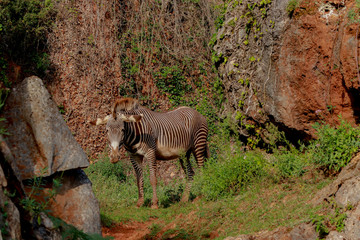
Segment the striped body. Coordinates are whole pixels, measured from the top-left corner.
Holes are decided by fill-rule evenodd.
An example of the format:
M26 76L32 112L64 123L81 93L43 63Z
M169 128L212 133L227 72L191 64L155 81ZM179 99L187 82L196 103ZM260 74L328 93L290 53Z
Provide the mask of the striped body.
M124 142L125 147L129 152L143 155L147 152L148 148L155 148L155 155L157 160L167 160L174 159L186 154L190 150L198 149L203 150L207 147L207 132L208 132L206 120L203 116L191 108L186 107L182 107L166 113L153 112L145 108L125 112L126 115L138 115L143 114L142 120L139 122L135 122L125 123ZM203 158L199 157L199 165L203 165Z
M157 208L158 201L156 191L156 160L167 160L179 158L182 167L187 175L188 183L184 191L182 201L187 201L189 196L190 186L190 182L193 178L194 172L189 160L191 153L194 155L198 166L203 167L205 159L209 157L209 151L207 143L208 128L205 117L196 111L187 107L183 107L164 113L150 111L149 109L138 105L136 100L132 99L123 99L116 102L112 111L112 115L107 116L104 120L98 119L96 125L106 123L111 152L110 156L111 162L116 163L118 160L118 152L123 144L130 155L131 161L136 173L139 197L137 205L140 206L144 204L143 183L143 176L142 163L144 159L148 162L150 173L150 181L153 189L152 208ZM186 165L183 164L185 159Z

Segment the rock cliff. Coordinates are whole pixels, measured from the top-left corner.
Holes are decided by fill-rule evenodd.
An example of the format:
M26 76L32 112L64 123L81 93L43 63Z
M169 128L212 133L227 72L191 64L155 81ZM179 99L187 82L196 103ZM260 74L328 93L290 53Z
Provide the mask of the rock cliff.
M356 8L355 1L290 1L285 0L263 1L256 3L246 1L233 1L227 8L223 26L218 32L214 49L216 53L216 63L224 83L227 101L226 107L239 122L243 135L247 136L249 130L255 127L263 127L265 122L271 122L287 132L291 137L298 139L306 137L310 138L314 136L312 124L318 121L324 121L331 124L338 123L338 114L352 123L357 123L359 119L359 108L356 103L359 99L359 95L358 38L358 25L354 23L351 14ZM298 6L291 6L289 2L301 2Z

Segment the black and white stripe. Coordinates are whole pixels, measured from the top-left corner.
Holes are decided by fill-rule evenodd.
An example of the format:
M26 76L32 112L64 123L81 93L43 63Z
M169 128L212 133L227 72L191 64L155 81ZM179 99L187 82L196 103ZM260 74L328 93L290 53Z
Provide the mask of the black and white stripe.
M153 190L152 208L157 208L158 199L156 193L156 160L168 160L181 157L180 162L187 175L188 183L192 180L194 173L189 160L191 153L194 155L198 166L203 167L205 159L209 157L209 151L207 142L208 130L207 123L205 117L193 109L186 107L182 107L165 113L155 112L141 106L135 109L118 111L112 116L120 116L116 119L110 118L107 125L109 141L120 142L119 147L123 144L131 156L131 161L136 173L139 196L138 206L142 205L144 201L143 186L143 174L141 166L143 159L146 159L149 165L150 173L150 180ZM190 183L186 186L182 200L187 202L189 195ZM132 121L126 121L126 119L132 119ZM114 152L118 149L112 149ZM114 146L118 145L110 143ZM136 119L142 119L137 121Z

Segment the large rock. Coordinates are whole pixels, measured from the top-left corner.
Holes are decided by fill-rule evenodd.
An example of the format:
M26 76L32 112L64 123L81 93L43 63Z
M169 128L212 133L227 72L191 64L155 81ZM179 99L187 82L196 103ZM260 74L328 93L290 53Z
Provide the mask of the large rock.
M0 165L0 227L2 230L0 236L0 238L2 234L2 239L21 239L21 233L20 214L16 206L11 200L5 193L6 188L8 185L2 168ZM0 161L4 161L3 156L0 151Z
M21 186L27 197L40 203L43 202L40 207L45 207L51 215L64 221L87 233L101 233L99 204L93 193L91 183L81 168L87 167L89 163L86 155L71 133L57 107L52 100L41 79L31 76L13 88L6 105L3 115L6 119L6 129L11 134L4 139L0 137L1 150L7 162L9 162L14 173L21 182ZM58 230L52 229L46 216L42 216L42 222L38 223L39 216L37 212L30 212L32 219L33 231L38 239L50 239L55 236L59 237ZM54 190L53 180L56 178L62 185L55 196L48 195ZM41 181L41 188L34 183L34 177L40 177L35 181ZM4 182L1 178L3 175L0 170L0 183Z
M245 0L235 6L229 4L223 27L218 31L217 42L214 48L219 57L217 62L218 68L223 80L227 101L226 110L232 112L242 124L246 136L246 125L250 126L256 124L263 126L265 122L271 121L290 133L297 132L302 134L290 134L293 138L313 137L315 132L311 125L315 122L323 120L332 124L338 122L337 116L341 114L343 118L353 123L359 120L360 114L357 102L360 98L358 92L359 86L357 58L359 42L356 36L357 30L357 24L352 24L348 14L354 7L355 1L343 1L335 0L316 3L316 1L299 1L301 5L291 14L287 11L289 0L282 0L272 1L264 7L257 5L253 8L253 1Z
M334 200L337 206L346 209L346 213L347 217L345 221L345 226L344 231L340 234L332 233L329 239L360 239L360 197L360 177L359 179L360 172L360 154L357 154L352 160L340 173L336 180L332 183L327 186L316 195L313 201L315 204L319 204L323 201L330 201Z
M67 223L75 226L87 233L101 233L100 213L99 204L92 190L92 185L85 173L81 170L70 170L72 171L67 171L62 174L61 179L62 185L58 193L52 201L50 209L51 210L50 214L60 218Z
M11 134L5 139L14 156L15 161L10 163L19 180L29 179L38 176L49 176L58 171L63 171L76 168L83 168L89 166L87 156L72 135L57 107L51 99L51 97L40 78L34 76L25 79L22 83L13 88L7 102L3 115L7 120L6 128Z
M318 235L315 230L314 226L311 224L306 224L304 223L292 229L283 227L281 227L272 231L265 231L257 233L253 235L240 235L236 237L230 237L224 239L226 240L314 240L318 239Z

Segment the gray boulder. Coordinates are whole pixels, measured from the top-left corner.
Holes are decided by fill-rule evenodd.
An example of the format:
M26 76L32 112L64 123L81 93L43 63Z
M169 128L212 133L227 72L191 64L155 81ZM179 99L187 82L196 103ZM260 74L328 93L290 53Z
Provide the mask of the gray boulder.
M31 179L42 176L42 181L49 183L36 191L38 201L46 198L53 187L52 183L55 178L61 183L61 187L53 198L48 199L46 205L50 215L61 219L68 224L72 225L86 233L101 233L99 204L92 190L91 182L81 169L87 167L89 163L86 155L73 136L43 83L38 77L29 77L13 88L2 115L6 118L5 127L10 134L4 139L0 136L1 151L4 157L11 167L16 177L21 182L21 186L28 197L32 198L31 194L33 187ZM56 239L60 236L58 230L52 229L50 220L46 216L41 215L41 224L37 221L33 221L33 231L37 239ZM3 174L0 170L0 184L6 184L6 179L2 179ZM31 216L36 220L40 216ZM12 239L21 239L16 236Z
M83 168L89 165L86 155L71 133L58 109L40 78L34 76L25 79L22 83L13 88L6 105L3 115L7 120L6 128L11 135L6 138L7 143L14 156L15 161L11 163L13 169L19 180L29 179L38 176L49 176L58 171L63 171L76 168Z

